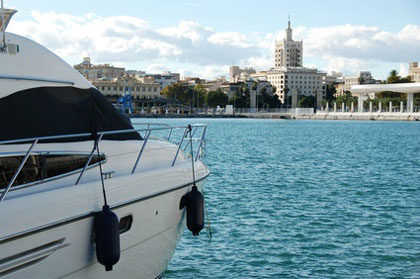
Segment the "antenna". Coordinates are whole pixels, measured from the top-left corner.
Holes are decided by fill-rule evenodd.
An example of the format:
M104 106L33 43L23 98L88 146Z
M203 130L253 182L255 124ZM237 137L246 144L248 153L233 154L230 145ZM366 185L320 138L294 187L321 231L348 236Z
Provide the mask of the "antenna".
M6 51L6 47L5 32L5 20L4 11L3 0L1 0L1 20L2 26L3 40L3 44L0 48L0 52L4 52Z

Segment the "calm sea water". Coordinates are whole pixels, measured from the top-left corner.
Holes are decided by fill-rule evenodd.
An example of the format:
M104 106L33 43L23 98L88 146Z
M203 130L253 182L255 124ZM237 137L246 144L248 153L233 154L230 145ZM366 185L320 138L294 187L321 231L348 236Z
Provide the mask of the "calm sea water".
M206 163L212 172L205 185L205 193L213 237L210 241L206 230L198 237L194 237L186 230L164 277L169 278L420 278L420 122L299 121L287 120L217 119L160 119L154 121L168 123L209 123Z

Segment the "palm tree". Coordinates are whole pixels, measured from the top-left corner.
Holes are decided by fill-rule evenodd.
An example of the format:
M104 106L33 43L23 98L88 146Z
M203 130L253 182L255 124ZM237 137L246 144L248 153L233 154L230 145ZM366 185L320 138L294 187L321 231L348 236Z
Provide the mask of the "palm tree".
M394 69L394 70L391 71L388 78L387 79L387 83L396 83L400 82L401 78L398 74L398 71Z

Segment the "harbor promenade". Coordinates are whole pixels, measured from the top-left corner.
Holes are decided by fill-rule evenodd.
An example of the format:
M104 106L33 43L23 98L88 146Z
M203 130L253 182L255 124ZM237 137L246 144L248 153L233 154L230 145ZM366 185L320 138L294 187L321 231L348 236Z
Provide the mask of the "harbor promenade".
M140 113L128 114L129 117L136 118L250 118L273 119L307 119L330 120L378 120L401 121L420 121L420 112L381 112L377 111L367 112L335 111L331 110L320 110L315 112L313 108L297 108L295 109L279 109L266 111L266 110L259 111L247 109L240 109L232 113L225 113L224 110L214 111L198 111L194 113L160 113Z

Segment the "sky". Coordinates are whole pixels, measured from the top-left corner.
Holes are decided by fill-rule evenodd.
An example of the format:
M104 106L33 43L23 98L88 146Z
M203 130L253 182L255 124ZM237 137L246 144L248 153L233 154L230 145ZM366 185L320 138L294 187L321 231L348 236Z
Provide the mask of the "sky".
M90 56L93 64L110 64L132 70L139 70L155 73L166 71L178 72L185 76L197 76L208 79L224 76L228 77L229 66L253 67L258 71L274 68L274 42L283 39L289 14L295 40L303 40L303 65L327 72L337 71L353 77L360 71L371 71L375 79L385 79L391 70L396 69L403 76L408 75L408 64L413 61L420 61L420 0L381 1L371 0L326 1L294 0L265 0L261 1L239 0L176 0L145 1L123 0L116 1L78 0L67 1L47 0L3 0L5 7L18 10L9 25L7 31L28 37L47 47L72 65L80 63L85 56Z

